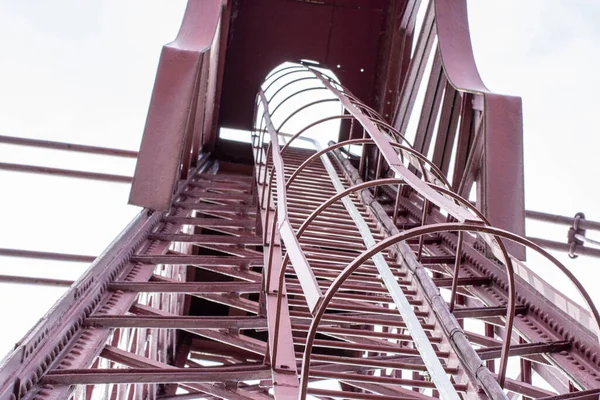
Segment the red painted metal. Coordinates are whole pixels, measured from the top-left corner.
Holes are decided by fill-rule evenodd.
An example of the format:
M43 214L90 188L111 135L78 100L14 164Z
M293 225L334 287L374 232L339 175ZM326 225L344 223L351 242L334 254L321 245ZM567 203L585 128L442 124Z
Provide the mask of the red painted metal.
M94 256L71 254L47 252L34 251L28 250L12 249L0 248L0 256L26 258L49 260L72 262L78 262L89 263L94 261L96 257Z
M199 1L195 0L188 3L180 31L175 41L163 47L161 55L145 128L129 200L131 204L161 210L168 210L179 172L182 154L190 149L184 149L185 139L189 133L188 118L196 112L190 108L196 97L202 99L209 93L205 82L200 82L201 71L209 61L210 50L219 45L214 40L221 18L224 3L220 0ZM215 104L205 103L203 108L210 110ZM215 78L209 72L208 85ZM205 128L200 127L200 134L205 133Z
M51 141L0 135L0 143L15 145L48 149L68 151L113 156L118 157L133 158L137 157L138 152L134 151L118 149L69 143Z
M436 27L438 36L440 55L448 81L461 93L472 93L476 96L482 96L483 104L485 132L484 159L484 204L480 206L492 224L521 235L525 234L524 215L524 197L522 109L520 98L491 93L482 82L475 64L469 33L466 5L466 1L459 1L454 4L442 1L435 1ZM511 248L511 253L521 259L525 259L522 250Z
M510 310L514 307L515 302L513 277L512 264L507 255L503 245L502 246L505 263L507 267L510 280L509 288L512 288L510 297L512 306L507 309ZM509 349L508 345L510 341L507 337L505 341L501 363L500 380L500 384L504 385L507 361L507 357L509 353ZM511 332L512 328L512 323L513 315L510 311L507 322L507 332ZM423 243L420 239L418 255L418 259L420 258L421 250ZM477 212L477 215L484 221L488 222L483 215ZM473 208L466 200L462 200L461 203L468 204L469 208ZM427 210L429 208L426 201L423 210ZM292 140L299 136L298 134L292 137ZM326 206L332 203L326 201L325 206ZM461 198L455 195L454 199L459 199ZM308 374L307 370L304 370L304 375ZM425 213L422 219L424 220L426 215ZM590 307L594 307L592 303ZM306 163L301 166L304 167ZM280 289L281 287L281 281L280 282ZM302 389L306 391L306 388ZM289 144L285 147L289 146ZM581 285L579 285L580 289Z
M92 172L76 170L62 169L58 168L28 165L8 163L4 163L0 162L0 170L15 172L49 175L62 177L83 179L108 182L125 183L132 183L132 178L128 176Z
M49 278L32 277L28 277L8 275L0 275L0 283L19 284L42 286L69 287L73 284L73 281L57 279Z
M131 202L147 207L11 352L0 367L0 399L141 398L303 399L309 394L318 398L390 399L547 397L578 398L598 395L600 314L583 285L560 262L532 240L523 237L521 100L488 92L474 65L464 2L430 1L421 32L413 32L420 1L368 0L290 0L190 1L178 38L163 49L131 194ZM540 278L521 262L525 247L537 252L576 286L585 301L585 309ZM131 152L34 140L0 137L0 142L128 157ZM340 121L339 141L323 149L305 134L328 121ZM316 120L306 111L301 126L292 126L291 117L323 102L338 102L344 112ZM2 249L0 255L67 261L92 262L89 256ZM246 127L251 145L217 144L220 127ZM60 286L71 285L70 280L0 276L2 282ZM283 108L295 95L323 89L332 97ZM567 221L578 232L598 225L580 218ZM319 61L288 65L266 76L278 63L306 58ZM414 144L407 142L409 119L418 120ZM480 193L475 205L465 199L475 180ZM418 90L425 90L422 109L414 108ZM511 370L508 357L518 358L519 376ZM275 128L271 118L285 109L287 114ZM342 84L320 70L329 65ZM410 51L414 34L419 38L413 55ZM359 156L350 151L350 146L363 146ZM236 152L247 151L246 166ZM12 170L37 167L4 165ZM306 149L295 146L301 142L315 147ZM529 213L535 218L552 219L546 215ZM423 334L417 337L413 328L421 326ZM577 245L581 253L595 250ZM554 391L537 382L543 378Z
M373 86L378 65L377 60L381 44L387 8L390 3L395 3L401 7L404 1L376 0L330 0L319 1L243 0L237 2L234 12L235 18L225 60L222 101L219 122L221 126L247 130L252 127L253 113L252 102L259 87L274 68L287 61L313 60L327 66L360 97L370 102L375 93Z

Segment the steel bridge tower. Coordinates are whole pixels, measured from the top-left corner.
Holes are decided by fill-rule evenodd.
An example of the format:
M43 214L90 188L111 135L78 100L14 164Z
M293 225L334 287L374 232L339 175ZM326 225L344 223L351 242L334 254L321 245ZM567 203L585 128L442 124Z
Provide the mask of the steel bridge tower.
M483 84L476 69L469 37L465 0L190 0L177 39L163 48L129 201L144 208L5 359L0 368L0 399L422 399L437 397L444 399L597 399L600 392L599 314L583 286L557 259L525 235L521 99L492 93ZM579 305L531 271L524 259L528 249L577 286L586 304ZM226 140L218 134L223 127L244 130L242 141ZM334 140L326 144L312 131L330 131ZM317 112L334 103L339 112L324 117ZM424 10L422 23L416 30L418 9Z

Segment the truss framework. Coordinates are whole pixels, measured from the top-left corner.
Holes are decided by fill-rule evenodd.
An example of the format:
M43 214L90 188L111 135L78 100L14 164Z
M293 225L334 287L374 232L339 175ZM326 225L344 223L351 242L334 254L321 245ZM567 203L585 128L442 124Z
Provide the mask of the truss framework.
M442 398L597 398L600 390L598 331L600 315L583 286L559 261L522 235L522 163L520 152L520 100L488 92L475 70L469 43L464 42L466 12L463 7L436 0L429 5L413 56L403 64L403 86L393 106L383 102L378 109L396 113L386 119L313 64L296 64L269 75L257 96L254 128L251 134L254 169L217 160L200 149L215 135L219 51L229 18L222 3L210 1L191 7L183 26L188 26L195 16L211 22L203 35L195 36L186 30L163 53L166 69L160 69L132 191L133 201L147 206L74 285L5 359L0 370L0 400L85 398L136 399L222 398L227 399L305 398L407 399ZM538 252L575 284L587 303L585 309L536 276L523 261L526 247ZM332 97L294 108L277 128L273 122L276 111L302 90L292 90L299 80L310 80ZM342 114L310 122L293 134L282 133L284 124L303 110L331 101L342 107ZM347 140L324 147L305 137L311 129L335 119L349 123ZM416 92L426 77L428 82L414 145L403 137L414 109ZM180 87L175 114L163 114L172 100L161 91ZM479 193L475 206L465 198L476 180ZM410 27L418 1L408 3ZM427 77L424 69L431 52L433 64ZM363 146L358 155L345 146ZM302 140L310 149L295 147Z

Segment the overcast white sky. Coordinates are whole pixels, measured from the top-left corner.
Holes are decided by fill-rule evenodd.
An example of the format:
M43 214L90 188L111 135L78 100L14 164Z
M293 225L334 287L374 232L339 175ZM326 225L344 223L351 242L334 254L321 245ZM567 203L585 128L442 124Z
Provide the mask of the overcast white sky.
M72 0L2 0L0 4L0 47L3 55L0 64L0 134L138 150L161 46L175 37L185 5L183 0L110 0L91 2ZM484 80L493 91L523 96L525 127L526 201L528 209L571 215L583 210L590 219L600 220L597 178L598 126L595 119L597 115L600 61L600 4L590 0L540 0L491 2L483 0L469 0L469 13L476 58ZM137 212L136 207L126 206L129 185L89 182L0 171L2 223L0 231L0 247L97 255ZM48 308L63 290L23 286L0 285L0 319L13 321L11 328L0 330L0 358ZM0 161L129 174L133 172L134 162L102 157L75 155L0 145ZM16 274L74 279L84 270L85 265L4 258L0 258L0 274ZM596 261L581 258L570 264L578 276L592 287L597 280ZM567 227L551 228L530 224L529 235L565 240Z

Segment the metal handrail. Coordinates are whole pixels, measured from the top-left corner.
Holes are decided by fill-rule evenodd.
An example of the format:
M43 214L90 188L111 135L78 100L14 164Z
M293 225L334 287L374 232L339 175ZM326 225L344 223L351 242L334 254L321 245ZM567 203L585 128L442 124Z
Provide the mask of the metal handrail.
M410 164L416 168L420 169L426 181L427 181L427 175L425 171L423 163L428 164L435 174L437 178L446 186L450 188L450 184L447 179L437 166L410 146L406 146L393 142L389 142L389 144L392 148L399 149L401 153L401 156L407 155L409 159ZM292 142L301 137L301 135L310 129L322 123L338 119L348 119L355 120L353 116L347 115L337 115L333 116L325 117L309 124L300 130L290 138L281 150L282 154L289 148ZM374 140L362 138L364 139L352 139L353 142L343 142L346 144L375 144Z
M281 134L290 138L280 150L278 139L279 132L274 129L267 129L272 138L267 151L267 160L264 171L265 185L270 153L275 157L281 157L296 139L315 141L301 136L311 128L327 121L346 119L351 119L360 123L371 138L354 139L332 144L326 149L318 151L306 159L299 167L295 169L282 190L278 188L278 195L291 186L300 173L312 162L327 153L344 146L353 144L376 145L379 152L378 172L383 158L400 177L370 181L343 193L347 194L368 187L378 188L383 185L399 185L395 208L399 206L400 186L408 185L413 187L424 200L424 216L421 229L427 230L436 225L424 225L429 203L437 206L459 221L455 226L474 226L488 228L492 230L480 229L471 230L479 235L490 247L493 253L505 265L508 282L508 300L506 320L507 327L501 355L498 382L503 386L506 373L512 327L515 315L516 300L513 265L515 261L521 267L518 261L509 256L502 239L503 235L488 232L505 232L492 227L486 217L468 201L450 190L449 182L439 168L411 146L402 146L393 140L405 140L403 136L386 123L370 108L361 106L351 93L340 84L335 85L345 90L340 91L332 85L332 80L323 76L319 71L306 67L313 72L325 87L331 91L350 114L327 117L310 123L293 135ZM458 270L464 229L453 229L459 232L451 294L450 310L452 310L456 299ZM295 235L295 239L299 241L308 224L322 211L345 195L337 195L328 200L310 215ZM587 302L600 327L599 314L583 287L562 265L558 265L580 291ZM282 270L278 278L278 307L280 307L285 280L284 271L290 260L290 252L284 257ZM410 164L420 170L422 177L418 177L404 166L394 160L408 156ZM261 93L264 110L260 126L265 122L269 126L268 102L265 95ZM270 173L269 195L270 199L274 175L278 178L282 176L274 162ZM529 247L529 241L516 235L508 239ZM275 333L278 337L280 319L276 319ZM391 129L391 137L384 132L380 129ZM308 106L305 105L296 110L293 115ZM422 234L421 236L419 248L422 248ZM555 259L549 258L554 264L558 263ZM322 302L317 309L325 307ZM285 198L279 197L278 204ZM426 163L430 170L424 169ZM447 187L439 187L439 183Z
M571 315L573 310L576 310L579 316L578 321L587 328L592 330L593 326L589 324L589 315L585 309L580 306L571 299L565 296L550 285L547 284L542 287L538 285L534 285L537 290L548 298L554 297L559 298L565 303L564 308L561 304L557 304L561 309ZM534 282L538 283L543 281L521 261L511 256L513 264L517 267L517 274L521 276L530 283ZM495 242L491 242L484 235L483 239L495 252L494 254L500 258L503 258L502 250L497 246ZM361 104L346 87L344 89L343 95L358 102L355 106ZM474 209L469 202L465 201L460 204L467 209ZM403 140L407 140L397 131L395 133ZM581 319L585 315L585 322ZM395 129L386 124L388 128ZM393 142L389 143L394 146ZM541 241L539 238L535 240ZM411 147L410 144L406 143ZM343 85L338 85L342 87ZM447 194L447 196L452 196ZM551 291L551 293L546 292Z
M458 220L462 222L484 222L477 218L473 219L472 214L466 212L466 209L456 206L441 195L435 191L431 189L413 174L403 165L398 163L396 153L393 149L388 138L379 131L372 121L367 117L353 104L349 100L344 94L332 86L325 78L321 76L319 71L312 70L316 77L338 97L344 107L365 129L374 141L383 157L394 172L406 178L409 185L423 196L436 205L444 209L450 214Z
M315 309L322 297L322 292L310 267L309 263L301 249L293 228L288 218L285 182L284 165L279 146L277 134L269 115L268 103L263 91L261 90L259 95L264 108L263 116L266 123L266 127L271 139L270 146L274 171L276 179L277 194L276 215L272 223L272 237L277 229L286 247L287 252L292 260L292 264L297 274L300 281L309 306L311 310ZM271 189L272 185L269 185L269 196L267 200L268 205L271 201ZM269 160L267 156L266 164L264 168L267 169ZM271 268L267 265L267 271L270 275Z
M406 146L402 146L396 142L392 147L391 141L390 143L388 138L389 149L390 148L394 149L393 153L397 158L396 148L399 148L403 155L403 150L408 150L410 155L409 159L420 169L424 179L427 180L427 175L425 172L425 168L423 163L423 159L427 159L421 155L419 157L414 155L417 153L412 148L408 149ZM341 116L327 117L320 120L312 123L308 125L302 129L294 135L292 135L290 140L282 147L281 154L282 154L288 149L293 141L299 138L305 132L312 127L329 120L344 118L348 118L350 116L344 115ZM278 292L278 298L277 307L281 307L283 291L283 286L285 279L284 271L289 261L289 254L287 254L283 262L282 269L280 270ZM268 125L270 121L268 113L268 103L264 104L264 108L263 117L260 123L260 128L262 128L263 122L267 122ZM279 338L279 326L282 319L278 318L276 320L274 335L276 340ZM268 164L268 155L270 150L271 152L273 146L269 146L267 150L267 166L265 166L265 182L266 180L266 171ZM278 142L276 134L274 138L272 135L271 143L276 143L276 146L279 147ZM367 121L370 122L374 126L376 119L369 116ZM269 199L271 195L270 192L272 185L273 174L271 174L271 183L269 186ZM507 354L508 344L504 353L505 354L502 361L507 360L506 354ZM299 167L296 171L304 169L307 164L303 164L303 166ZM412 174L412 180L419 180L421 179ZM359 117L358 119L356 115L352 115L352 118L361 122ZM323 82L325 86L332 90L332 87L327 85ZM311 139L301 138L302 139L315 142ZM378 165L378 170L381 163L381 156ZM326 204L322 209L326 208L330 204ZM342 104L344 99L339 98L339 99ZM509 315L515 314L513 312L509 311ZM376 189L379 185L373 184ZM443 179L444 183L447 183L447 180ZM445 380L441 375L442 382ZM366 128L364 122L362 126ZM371 186L369 183L365 186ZM271 280L270 274L268 280ZM342 93L338 91L336 94ZM440 177L444 175L440 173ZM311 313L315 310L311 309ZM381 149L378 145L378 147L381 152ZM506 364L506 361L501 364ZM320 77L315 74L317 78ZM263 192L263 199L264 197L264 190ZM275 364L275 357L273 361ZM371 142L375 142L373 139ZM274 348L273 351L277 351ZM416 162L413 160L416 159ZM508 343L510 344L510 340ZM264 94L261 95L264 96ZM404 180L401 181L404 182ZM280 199L277 200L280 201Z
M508 279L508 300L505 339L500 360L499 383L502 387L507 368L510 345L510 341L515 314L516 297L514 279L514 271L511 259L502 240L495 238L501 251ZM318 215L335 202L348 195L362 189L386 185L405 184L405 180L400 178L388 178L369 181L352 187L332 197L323 203L308 216L296 233L298 241L307 227ZM349 143L356 144L374 144L371 139L356 139L334 144L325 149L319 151L304 161L294 172L288 180L286 187L290 186L298 175L313 161L324 154ZM467 200L447 189L429 183L430 187L457 201L462 205L469 209L487 225L492 226L484 215ZM460 232L457 249L450 304L450 311L453 310L456 296L458 277L458 269L462 244L462 232ZM286 267L288 260L287 255L283 262L283 270ZM279 291L282 292L283 279L279 281ZM423 244L420 235L419 254ZM398 201L396 201L394 216L397 211ZM428 210L426 204L423 210ZM391 144L402 147L396 143Z
M319 323L328 305L338 290L354 271L374 255L397 243L427 234L453 231L460 232L480 232L503 238L520 244L537 252L549 260L565 274L575 285L580 295L584 298L596 321L597 327L600 333L600 315L589 294L573 274L559 261L540 246L529 240L510 232L488 226L469 223L446 223L417 227L400 233L385 239L365 251L354 259L338 276L328 289L313 318L307 335L302 367L301 379L301 399L306 393L310 368L310 357L314 340Z

